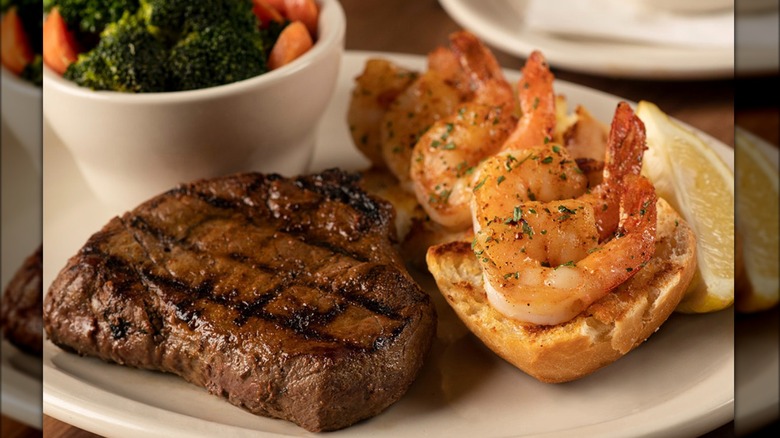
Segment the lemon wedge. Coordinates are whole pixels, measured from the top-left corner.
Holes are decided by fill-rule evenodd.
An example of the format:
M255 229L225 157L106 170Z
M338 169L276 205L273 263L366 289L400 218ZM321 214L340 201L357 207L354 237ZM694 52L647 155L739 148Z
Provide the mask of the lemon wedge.
M735 306L736 310L743 312L754 312L770 308L778 303L780 284L778 273L780 262L778 255L780 244L778 233L780 198L778 187L778 178L777 157L772 158L757 146L760 140L738 127L735 131L735 152L738 165L736 173L736 187L740 195L737 199L737 232L741 239L741 268L738 277Z
M685 313L701 313L717 311L730 306L734 301L734 176L731 170L715 151L689 130L672 120L655 105L642 100L638 105L636 113L646 126L648 149L645 153L642 172L654 183L659 196L667 200L689 223L697 236L697 272L682 301L676 310Z

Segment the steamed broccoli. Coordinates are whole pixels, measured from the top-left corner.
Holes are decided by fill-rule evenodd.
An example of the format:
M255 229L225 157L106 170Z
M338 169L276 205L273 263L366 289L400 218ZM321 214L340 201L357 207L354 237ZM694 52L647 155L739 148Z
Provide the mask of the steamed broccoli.
M48 12L52 8L56 6L66 23L83 32L91 34L97 34L103 31L108 24L118 21L123 15L125 11L135 11L138 7L138 0L44 0L44 10Z
M141 14L152 32L166 38L178 38L186 36L190 33L200 31L213 26L220 26L224 24L229 24L235 32L245 33L254 33L258 26L258 20L254 14L251 0L202 0L198 1L184 0L140 0Z
M265 45L258 29L258 21L252 10L252 0L203 0L196 2L188 0L140 0L141 14L151 32L163 40L172 44L169 60L170 86L177 90L186 90L204 88L216 85L229 83L255 76L266 71Z
M101 34L100 43L92 50L79 56L77 61L70 65L63 76L79 85L99 90L111 90L127 92L157 92L166 90L167 80L166 66L168 52L163 44L148 31L138 16L126 12L118 22L109 24Z
M29 63L20 74L20 77L32 83L37 86L42 86L42 55L36 54L32 62Z
M220 25L206 27L201 30L190 32L173 47L170 53L169 63L172 85L175 89L186 90L204 88L220 84L226 84L249 78L264 73L266 69L266 62L262 39L258 33L235 32L230 23L226 22Z
M100 35L100 41L65 71L65 77L83 86L98 89L135 92L173 91L205 88L225 84L249 78L267 71L266 58L283 25L277 24L268 29L259 30L259 23L253 11L252 0L45 0L50 4L60 7L66 4L75 5L80 3L92 5L91 11L108 11L124 2L130 5L118 23L109 24ZM98 14L86 14L93 18L105 16ZM69 26L73 24L62 14ZM86 43L81 47L92 47Z
M25 66L24 70L20 73L20 77L29 81L38 86L42 84L42 21L42 0L0 0L0 13L5 13L10 7L16 7L16 12L21 22L31 50L34 55L33 60Z

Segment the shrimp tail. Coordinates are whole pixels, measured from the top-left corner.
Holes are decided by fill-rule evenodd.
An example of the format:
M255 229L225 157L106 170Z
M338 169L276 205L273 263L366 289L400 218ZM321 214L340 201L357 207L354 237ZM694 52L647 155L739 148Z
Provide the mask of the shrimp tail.
M506 80L500 65L490 49L486 46L474 35L464 30L450 35L450 47L465 77L466 86L473 102L493 106L502 106L514 110L515 102L511 85Z
M460 31L454 33L449 36L450 46L453 52L460 63L461 68L468 74L472 90L477 90L483 82L494 79L505 80L502 70L497 60L490 50L474 35L465 31Z
M640 175L643 155L646 148L646 137L644 124L636 115L628 104L621 101L617 106L608 137L605 163L603 173L602 182L592 193L599 199L598 203L600 207L595 211L600 240L606 240L614 234L620 219L620 211L619 207L624 193L624 180L630 175Z
M612 239L592 255L581 261L578 265L591 273L592 277L600 279L601 285L597 288L591 288L581 298L583 308L606 295L610 291L627 281L643 268L655 253L657 220L657 196L653 184L643 176L635 175L627 175L620 190L621 192L619 205L620 215L620 222Z
M556 118L555 99L553 85L554 77L543 55L538 51L533 51L527 60L522 70L522 76L518 86L518 97L520 105L521 117L517 127L507 141L505 149L519 149L539 146L552 140L556 124Z
M643 123L626 102L619 102L611 126L607 142L606 161L604 172L604 180L620 181L624 176L630 174L639 175L641 170L644 151L647 150L645 128Z

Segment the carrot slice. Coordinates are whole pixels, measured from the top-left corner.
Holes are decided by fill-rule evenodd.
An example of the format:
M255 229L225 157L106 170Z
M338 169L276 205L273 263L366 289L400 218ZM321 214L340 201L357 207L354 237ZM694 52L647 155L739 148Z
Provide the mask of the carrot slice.
M76 61L78 54L78 47L73 33L68 30L67 25L62 17L55 7L48 13L43 25L43 58L45 63L56 72L60 74L64 73L70 64Z
M279 10L273 6L266 0L253 0L253 11L260 22L260 26L263 28L267 27L272 21L280 23L284 22L284 18Z
M273 70L289 63L300 56L307 51L313 46L313 41L305 25L299 21L294 21L286 27L280 34L269 55L268 64L269 68Z
M306 27L309 32L312 39L316 38L319 12L317 4L312 0L284 0L284 10L281 12L291 21L301 21Z
M0 21L0 34L2 37L0 48L0 59L3 65L9 70L17 75L21 73L24 69L33 59L34 55L22 25L21 20L18 15L16 7L10 7Z

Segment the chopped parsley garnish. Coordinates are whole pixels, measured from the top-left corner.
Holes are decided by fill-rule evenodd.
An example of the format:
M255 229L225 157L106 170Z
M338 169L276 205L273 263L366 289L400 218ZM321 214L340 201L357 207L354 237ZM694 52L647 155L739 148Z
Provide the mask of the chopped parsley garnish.
M559 205L558 207L558 211L562 213L570 214L574 214L577 212L574 210L572 210L568 208L563 205Z
M520 206L515 206L513 210L513 221L515 222L519 222L522 217L522 211Z
M532 238L534 233L532 228L529 226L527 222L523 221L522 230L523 228L523 233L527 234L530 237L528 238Z

